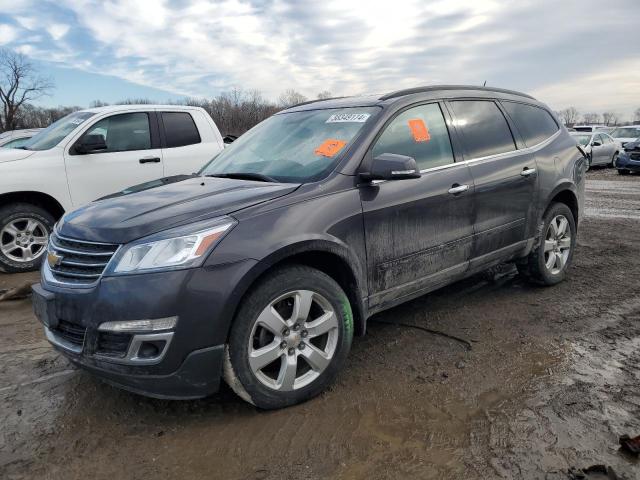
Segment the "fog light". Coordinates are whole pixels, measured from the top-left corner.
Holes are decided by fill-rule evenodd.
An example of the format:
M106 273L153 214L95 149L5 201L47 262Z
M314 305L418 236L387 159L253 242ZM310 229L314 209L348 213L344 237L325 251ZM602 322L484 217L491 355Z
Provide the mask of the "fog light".
M141 343L137 356L139 358L145 359L149 359L157 357L164 348L167 341L151 342L146 341Z
M169 317L157 319L124 321L111 321L102 323L98 328L99 331L124 332L150 332L174 329L178 320L177 316Z

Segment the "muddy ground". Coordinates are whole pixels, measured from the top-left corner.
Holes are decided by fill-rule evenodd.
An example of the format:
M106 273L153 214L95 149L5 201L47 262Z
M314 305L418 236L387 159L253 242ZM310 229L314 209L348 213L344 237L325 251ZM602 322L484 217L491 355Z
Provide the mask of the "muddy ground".
M568 281L553 288L532 287L511 273L492 281L481 275L451 286L374 317L367 336L356 340L347 367L331 390L306 404L275 412L259 412L225 389L217 396L200 401L176 402L152 400L117 390L72 367L48 345L26 299L0 303L0 478L80 478L335 479L485 479L489 478L562 479L568 468L607 464L626 479L640 479L640 462L618 451L618 436L640 432L640 176L621 177L610 170L588 171L587 217L581 227L577 251ZM416 324L461 337L472 343L472 351L453 339L374 321ZM0 290L38 276L31 275L0 275Z

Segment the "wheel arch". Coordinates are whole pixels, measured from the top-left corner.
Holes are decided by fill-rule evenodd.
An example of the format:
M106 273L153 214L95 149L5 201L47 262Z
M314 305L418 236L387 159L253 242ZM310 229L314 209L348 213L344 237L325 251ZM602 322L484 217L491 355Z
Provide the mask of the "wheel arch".
M569 185L559 186L552 194L544 209L543 216L553 203L563 203L567 205L573 214L574 220L577 226L579 220L580 210L577 194Z
M46 210L57 220L65 213L64 207L62 205L59 201L50 195L42 192L34 191L15 191L17 192L12 192L0 194L0 208L13 203L27 203L36 205Z
M257 262L253 268L247 272L237 287L233 297L238 299L232 307L230 318L234 318L244 298L259 281L275 269L288 265L305 265L319 270L328 275L336 281L346 293L352 307L355 335L364 335L366 328L366 309L364 300L366 296L364 288L364 278L361 267L350 251L346 247L334 242L322 240L310 240L283 247Z

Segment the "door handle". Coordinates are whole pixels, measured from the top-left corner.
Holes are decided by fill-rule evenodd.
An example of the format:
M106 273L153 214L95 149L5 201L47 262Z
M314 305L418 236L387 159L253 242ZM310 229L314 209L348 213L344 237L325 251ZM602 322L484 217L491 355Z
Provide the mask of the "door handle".
M536 171L536 169L534 168L530 168L526 167L522 170L521 175L522 176L527 177L535 173Z
M146 157L139 159L139 161L140 164L151 163L158 163L162 160L158 157Z
M466 191L469 189L469 185L463 184L465 185L462 185L454 184L448 191L449 194L457 195Z

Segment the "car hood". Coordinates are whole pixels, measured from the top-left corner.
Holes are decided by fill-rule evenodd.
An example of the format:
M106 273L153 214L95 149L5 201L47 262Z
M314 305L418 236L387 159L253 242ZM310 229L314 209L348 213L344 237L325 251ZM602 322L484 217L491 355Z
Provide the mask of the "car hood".
M24 159L36 153L35 151L26 150L22 149L8 148L0 148L0 163L9 162L20 160Z
M87 205L64 216L57 226L59 234L66 237L98 242L115 243L126 243L169 228L227 214L289 194L298 188L300 184L285 184L218 178L196 177L187 180L122 196L100 200Z

